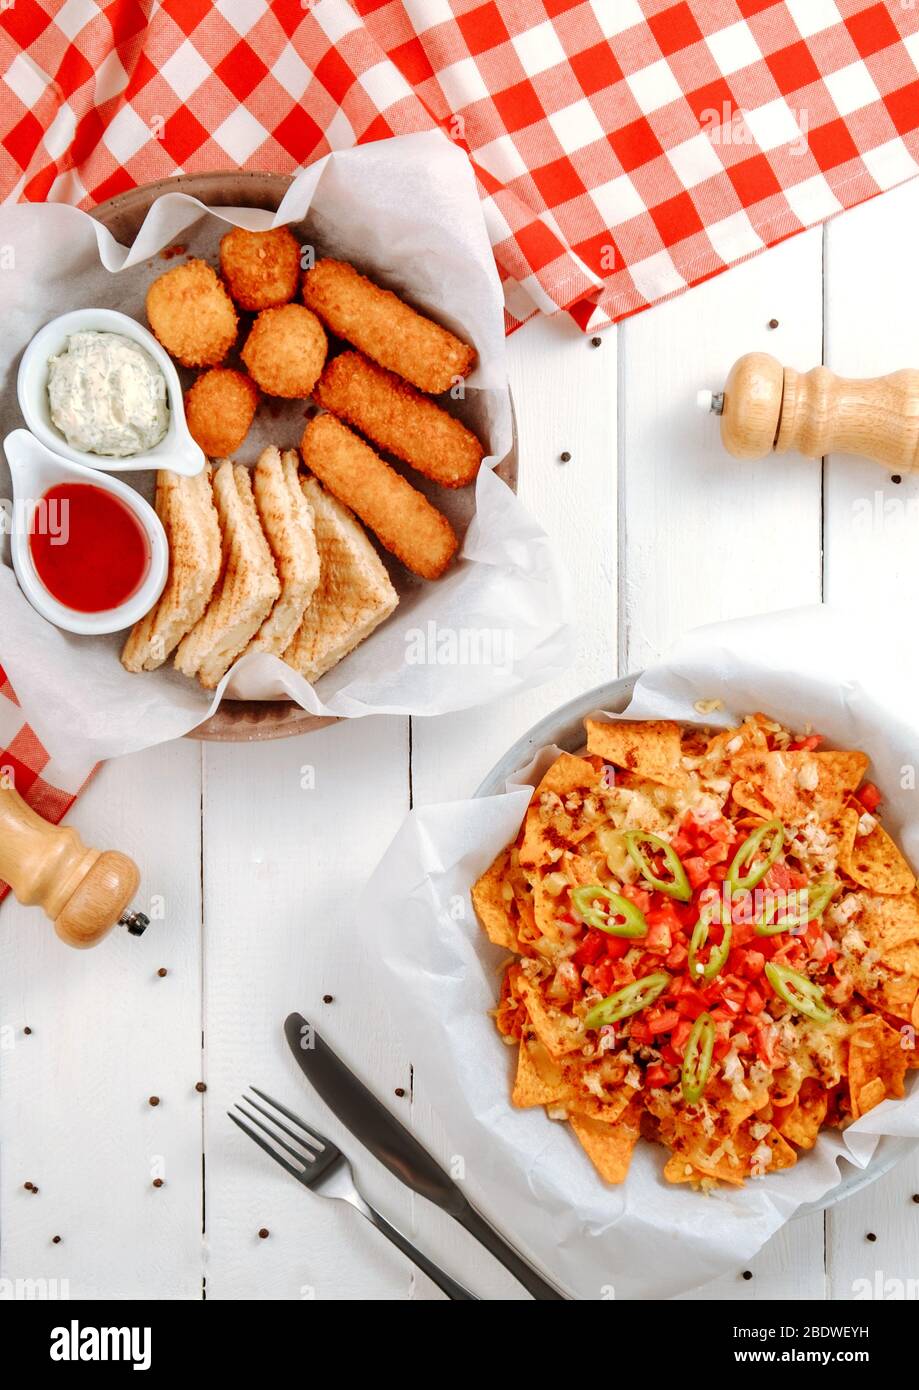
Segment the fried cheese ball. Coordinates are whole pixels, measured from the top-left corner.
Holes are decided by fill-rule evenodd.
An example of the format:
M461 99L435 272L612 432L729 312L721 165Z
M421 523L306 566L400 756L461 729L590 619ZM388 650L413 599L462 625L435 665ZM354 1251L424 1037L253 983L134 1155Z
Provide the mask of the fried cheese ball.
M258 232L235 227L223 237L220 244L220 266L230 294L238 306L249 311L256 311L285 304L293 299L298 287L300 268L300 245L287 226Z
M188 367L211 366L221 362L236 339L238 322L235 308L216 272L202 260L193 259L164 273L150 285L146 298L146 310L150 327L163 347L183 365Z
M248 376L232 368L216 367L199 376L185 396L186 421L192 437L210 459L232 455L245 439L254 418L259 396L258 388Z
M264 310L257 317L241 353L242 360L254 381L268 395L286 398L305 398L310 395L323 368L327 352L327 339L321 323L311 311L298 304L289 304Z

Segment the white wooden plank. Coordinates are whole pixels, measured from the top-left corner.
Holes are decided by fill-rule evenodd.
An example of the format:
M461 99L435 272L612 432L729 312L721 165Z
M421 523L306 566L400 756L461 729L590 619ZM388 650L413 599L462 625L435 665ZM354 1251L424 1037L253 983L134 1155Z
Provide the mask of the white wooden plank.
M696 394L700 388L721 389L732 362L747 351L764 350L787 362L818 362L821 349L821 232L817 228L792 239L669 302L624 322L620 337L620 554L622 669L638 669L657 657L678 635L699 624L819 601L821 582L820 545L820 465L799 459L776 457L757 462L735 460L722 449L716 418L697 409Z
M233 1127L224 1112L253 1083L342 1143L372 1200L393 1220L408 1224L411 1198L338 1125L305 1083L287 1049L281 1027L289 1011L303 1012L384 1100L410 1084L408 1064L377 1001L372 969L356 950L352 913L355 898L408 809L407 723L399 718L347 721L300 738L259 745L208 745L205 751L204 842L207 1225L209 1298L281 1299L406 1298L413 1282L411 1266L352 1210L306 1192Z
M620 334L620 617L622 670L637 670L659 656L684 630L709 622L820 600L821 481L819 464L776 458L751 463L733 459L722 450L716 417L699 412L694 401L699 388L721 389L730 366L741 353L765 349L783 361L820 360L822 318L821 235L818 229L793 239L670 302L625 322ZM819 1216L789 1225L749 1263L750 1281L738 1270L688 1297L754 1300L786 1295L821 1296L824 1286L822 1220Z
M533 320L509 339L509 369L519 431L519 495L549 534L572 580L572 613L579 631L575 664L550 683L489 706L431 720L414 720L412 734L413 791L417 804L468 795L509 745L538 719L573 696L616 675L616 335L610 330L596 347L566 318ZM571 453L568 463L560 463L561 453Z
M830 1297L836 1299L919 1299L919 1199L919 1152L906 1158L891 1172L827 1212L827 1265Z
M919 366L916 326L919 321L919 266L916 259L916 227L919 220L919 181L906 184L834 220L826 228L827 317L826 322L826 364L842 376L876 376L905 367ZM919 547L916 542L919 513L919 473L903 473L900 485L892 482L890 473L872 461L838 455L827 459L825 508L826 598L830 603L882 612L910 612L919 598Z
M509 340L509 371L516 404L520 443L519 494L549 533L570 574L573 586L573 612L579 628L576 662L549 684L481 709L413 723L412 780L415 804L468 796L491 765L537 719L576 694L616 675L616 335L607 331L597 348L566 318L532 321ZM528 1297L518 1284L452 1222L419 1198L414 1208L418 1237L442 1254L447 1268L484 1298L513 1299ZM449 1118L438 1113L437 1098L425 1083L424 1058L415 1058L412 1120L421 1140L444 1162L450 1164ZM414 1296L431 1295L428 1281L417 1281ZM572 455L567 463L560 462L562 452Z
M680 1298L689 1301L736 1301L749 1302L821 1299L827 1297L823 1255L824 1233L824 1216L819 1212L786 1224L754 1257L720 1278Z
M919 313L919 270L915 255L915 229L919 215L919 185L913 181L831 222L826 229L826 364L845 376L875 376L919 363L915 330ZM919 548L916 544L916 522L919 515L919 475L904 473L896 485L888 472L869 460L835 455L826 459L825 517L826 599L841 607L868 608L869 613L911 613L919 597ZM919 1189L919 1156L913 1156L876 1183L827 1214L828 1270L832 1298L852 1298L857 1280L917 1280L916 1251L919 1238L919 1207L910 1200ZM875 1243L866 1239L869 1230L877 1235ZM915 1282L912 1297L919 1296Z
M2 1279L67 1280L70 1298L200 1298L202 1277L201 1216L201 1097L194 1088L200 1076L200 994L199 749L187 741L131 756L103 767L69 817L89 845L122 849L137 860L143 879L136 906L155 918L142 939L120 930L88 953L65 948L41 913L8 900L0 911L0 1037L13 1044L2 1049ZM24 1190L27 1180L40 1188L37 1197ZM151 1186L156 1175L165 1179L162 1189ZM152 1094L162 1099L155 1109L147 1103Z

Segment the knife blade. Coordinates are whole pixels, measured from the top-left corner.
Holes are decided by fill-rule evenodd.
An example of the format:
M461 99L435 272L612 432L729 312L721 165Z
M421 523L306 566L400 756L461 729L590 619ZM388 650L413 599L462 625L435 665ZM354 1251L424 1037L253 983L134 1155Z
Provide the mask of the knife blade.
M565 1301L565 1297L536 1272L472 1206L461 1189L409 1131L383 1105L334 1052L302 1014L291 1013L285 1021L284 1029L289 1048L305 1077L336 1116L399 1181L450 1215L482 1244L537 1300Z

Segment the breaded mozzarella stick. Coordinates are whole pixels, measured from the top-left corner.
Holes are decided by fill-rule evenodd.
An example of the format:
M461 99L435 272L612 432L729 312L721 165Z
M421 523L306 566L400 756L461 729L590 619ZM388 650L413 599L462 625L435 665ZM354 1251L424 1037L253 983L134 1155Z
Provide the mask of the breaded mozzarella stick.
M338 336L345 339L382 366L395 372L421 390L435 395L448 390L457 378L468 375L475 360L475 350L441 326L414 310L394 294L373 284L348 263L323 259L304 275L303 301Z
M452 489L469 485L477 474L484 452L476 436L454 417L392 373L357 352L345 352L328 363L312 395L318 403L356 428L385 450L399 458L430 479Z
M305 429L301 443L301 452L306 467L346 506L352 510L377 535L384 546L415 573L426 579L437 579L445 572L457 550L458 540L448 520L419 492L379 457L372 448L332 415L324 414L311 421Z

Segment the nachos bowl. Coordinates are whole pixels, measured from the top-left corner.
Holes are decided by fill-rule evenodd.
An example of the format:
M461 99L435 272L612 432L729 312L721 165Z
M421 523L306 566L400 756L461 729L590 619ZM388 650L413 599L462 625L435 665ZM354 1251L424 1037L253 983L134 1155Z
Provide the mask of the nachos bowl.
M790 900L773 909L770 920L757 924L734 925L725 932L724 961L719 971L717 957L720 923L711 932L711 944L706 939L708 931L701 931L701 948L698 953L684 951L694 935L688 921L700 914L692 908L698 904L698 891L684 903L677 901L683 894L653 892L648 879L673 887L673 875L663 855L666 846L652 832L650 844L640 832L637 851L631 858L619 852L615 869L625 880L615 881L606 873L605 899L613 899L615 907L605 900L598 885L595 898L583 879L596 876L586 868L590 855L564 853L566 868L580 868L582 883L579 887L564 884L564 876L554 862L538 865L539 816L543 816L549 840L556 834L551 811L539 806L535 795L517 843L517 856L530 860L525 875L539 897L540 882L563 890L558 912L562 968L572 974L571 960L586 970L567 999L557 989L558 973L551 975L560 962L557 954L550 969L533 948L539 933L530 933L530 942L523 945L523 959L506 966L503 993L495 1015L505 1042L519 1043L514 1099L518 1106L544 1105L553 1119L566 1119L603 1177L625 1181L632 1146L636 1143L642 1104L638 1097L629 1108L617 1102L616 1089L601 1091L595 1075L584 1090L585 1074L598 1071L597 1033L606 1034L610 1053L606 1061L607 1079L624 1082L624 1064L615 1072L613 1051L631 1045L631 1054L624 1053L630 1083L640 1091L644 1088L654 1096L655 1104L643 1097L653 1118L646 1111L641 1120L650 1119L655 1138L666 1144L659 1131L667 1133L671 1148L669 1170L664 1173L672 1182L687 1182L701 1187L737 1180L729 1165L746 1169L751 1152L757 1151L761 1163L767 1147L773 1146L774 1154L764 1160L773 1170L805 1160L830 1110L830 1120L844 1125L884 1098L901 1094L907 1060L898 1056L897 1022L909 1029L910 1005L895 1004L899 1017L882 1007L891 1000L883 996L874 1005L852 990L843 1004L842 1014L809 976L822 968L811 959L811 948L842 951L839 939L847 933L845 916L858 901L873 906L875 922L894 918L896 929L915 941L910 925L900 926L902 918L911 919L916 892L912 871L875 816L856 800L856 792L863 786L868 759L853 751L834 751L809 731L799 740L765 716L747 721L743 732L733 729L702 733L710 722L705 711L697 713L693 726L684 725L691 752L702 753L712 741L720 757L726 745L743 760L756 788L735 779L739 797L747 806L738 806L733 800L733 787L724 802L739 814L740 829L724 833L732 835L728 848L720 854L708 834L691 847L684 837L677 844L694 866L694 879L698 888L700 857L688 851L706 846L724 868L714 871L728 879L730 865L748 839L754 842L747 858L763 864L769 843L778 847L772 859L779 859L774 869L767 864L760 877L773 882L769 875L783 873L786 862L793 872L801 868L792 849L797 832L792 823L805 818L802 806L795 807L795 796L784 795L800 774L805 783L816 779L824 790L797 790L809 804L817 799L823 816L837 838L821 862L832 865L831 873L811 882L810 893L813 911L798 910L804 920L795 924L789 905L794 909L797 886L802 888L801 899L807 905L806 875L800 873L791 888ZM477 789L476 797L496 796L510 784L548 779L543 783L542 800L553 796L553 766L564 796L567 787L588 773L582 757L587 740L584 719L593 716L594 771L598 773L602 762L615 786L618 777L625 796L636 795L626 784L649 773L653 793L655 779L668 780L667 757L660 726L667 721L636 720L634 727L640 735L648 735L647 752L631 747L624 734L629 725L620 724L612 742L604 740L610 761L596 756L597 749L604 747L602 711L616 717L628 707L638 676L631 676L579 696L532 728L503 756ZM719 998L716 986L723 975L747 988L761 1019L768 1020L764 1033L778 1036L778 1023L773 1023L771 1012L787 1019L786 1030L805 1022L813 1035L837 1036L836 1050L841 1056L854 1058L851 1100L847 1076L836 1077L834 1087L823 1087L812 1075L791 1096L767 1094L772 1078L766 1076L765 1053L758 1064L761 1094L754 1096L759 1113L731 1098L730 1074L724 1078L726 1056L736 1070L736 1052L726 1033L738 1033L746 1044L743 1026L756 1024L757 1018L746 1012L734 1027L727 1024L730 1008L743 1009L743 994L739 1003ZM848 1163L842 1168L840 1180L816 1201L796 1208L795 1216L831 1206L887 1172L911 1147L909 1139L883 1135L864 1169ZM514 943L504 935L501 919L509 898L518 895L525 878L519 872L509 873L500 854L472 891L481 924L492 908L492 940L511 950ZM687 1087L687 1064L691 1081L699 1082L700 1068L705 1072L704 1083L711 1069L711 1090L723 1110L737 1109L744 1119L742 1163L738 1165L730 1136L727 1137L728 1158L723 1154L718 1134L706 1141L697 1124L693 1138L694 1120L712 1126L706 1114L708 1103ZM676 906L686 924L682 935L675 935L669 955L658 944L658 959L654 960L642 950L661 929L660 921L668 916L660 910L666 908L678 934ZM678 1028L667 1033L644 1036L645 1019L666 1027L669 1018L676 1025L680 975L688 995L693 994L698 1006L681 1011ZM712 1168L695 1169L677 1149L697 1141L718 1159ZM653 982L659 980L664 993L630 1016L627 1010L643 1003L640 987L622 980L634 981L635 974ZM769 981L787 992L790 979L792 994L785 997L800 1008L802 987L814 997L803 999L813 1016L805 1018L778 998ZM552 761L549 754L541 755L537 776L516 777L537 752L553 745L561 760ZM553 1022L547 1017L546 1007L558 1025L576 1024L576 1046L552 1037ZM617 961L631 961L635 969L616 976L620 966L609 966L603 948L610 941ZM543 892L540 912L540 934L555 911L551 896ZM784 814L791 824L777 836L774 811L784 796ZM668 840L680 834L676 818L670 826L651 820ZM633 934L647 929L642 908L653 925L648 942L627 939ZM825 932L823 909L832 910L842 920ZM784 787L776 783L776 768L792 770L782 775L792 778ZM819 975L838 992L838 981L828 975L832 962ZM687 981L686 970L699 970L699 981ZM629 1034L637 1022L638 1040L628 1043ZM558 860L560 840L547 853ZM528 956L529 980L519 968ZM865 1103L861 1109L854 1088L857 1083ZM898 1076L890 1080L888 1064L892 1060ZM836 853L846 862L837 875ZM636 903L640 906L630 925L628 915ZM593 1025L585 1035L582 1026L585 1016ZM587 996L583 1004L571 999L582 993ZM668 758L680 757L679 743L675 754L672 746ZM607 890L624 889L628 899ZM707 991L704 999L699 989L689 990L692 983ZM590 846L597 842L588 834L584 845ZM774 965L769 960L770 951L778 953ZM844 829L845 845L836 850ZM742 1097L745 1088L742 1081L736 1094ZM623 1097L630 1094L624 1086L618 1087ZM673 1114L677 1115L675 1147ZM534 1016L539 1024L538 1032L533 1031ZM612 1004L612 1027L607 1022ZM665 733L672 740L674 726ZM915 1051L908 1060L915 1067ZM780 1073L788 1085L788 1071ZM677 872L682 872L680 860L676 859ZM615 833L608 822L605 833ZM793 971L790 961L803 969ZM548 991L556 991L554 1004ZM581 1053L593 1055L583 1062ZM713 1062L712 1044L718 1049ZM573 901L579 895L580 911ZM555 1055L545 1049L546 1040ZM596 950L600 949L598 973Z

